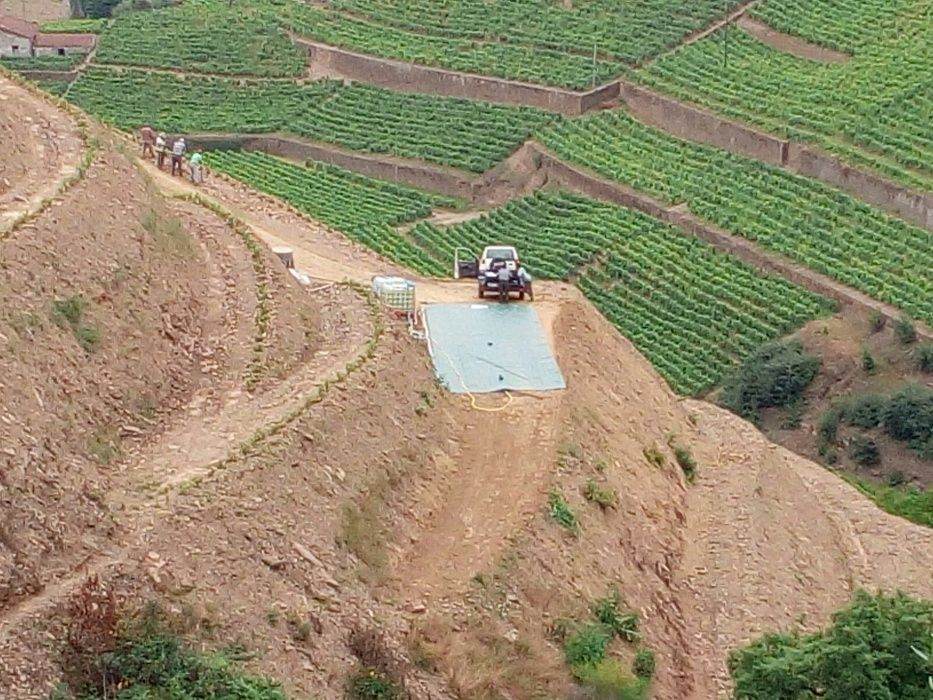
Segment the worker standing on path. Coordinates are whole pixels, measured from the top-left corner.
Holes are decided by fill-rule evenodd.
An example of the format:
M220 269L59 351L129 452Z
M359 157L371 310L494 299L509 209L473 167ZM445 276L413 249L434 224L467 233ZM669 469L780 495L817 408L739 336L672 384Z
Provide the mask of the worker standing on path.
M156 139L155 133L150 125L145 125L140 129L140 134L142 145L142 157L154 158L154 153L153 149Z
M189 164L191 181L195 184L200 184L203 180L202 170L203 158L201 150L197 149L190 159Z
M163 132L158 135L155 142L155 148L157 156L157 166L161 169L163 168L165 159L167 146L165 133Z
M186 150L185 139L180 137L173 143L171 160L172 164L172 170L171 172L173 176L177 173L180 177L183 173L183 168L182 159Z
M517 275L524 292L528 295L529 301L533 301L534 299L532 284L532 278L524 266L520 264L517 271Z

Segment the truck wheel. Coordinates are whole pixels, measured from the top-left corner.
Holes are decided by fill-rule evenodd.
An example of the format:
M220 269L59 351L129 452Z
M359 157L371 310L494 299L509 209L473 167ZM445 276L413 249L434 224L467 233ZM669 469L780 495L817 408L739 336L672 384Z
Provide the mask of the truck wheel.
M520 291L522 292L519 292L518 298L520 301L524 300L525 296L525 292L524 291Z
M478 287L478 298L480 299L484 299L484 290L482 285L480 284Z

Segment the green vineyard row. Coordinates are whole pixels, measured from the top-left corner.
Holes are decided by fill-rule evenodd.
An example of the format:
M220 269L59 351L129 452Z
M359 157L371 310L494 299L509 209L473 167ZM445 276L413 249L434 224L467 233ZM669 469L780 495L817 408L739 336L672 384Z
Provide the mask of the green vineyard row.
M561 158L587 166L605 177L619 181L670 204L686 203L693 214L897 307L929 323L933 323L933 239L928 232L907 224L821 183L713 148L679 140L646 126L618 110L569 121L541 133L539 138Z
M933 190L933 71L929 70L933 57L933 23L928 18L904 16L900 34L871 45L847 62L822 64L783 53L734 28L723 30L668 55L636 75L648 86L798 140L815 141L857 164L869 165L886 176L916 188Z
M148 122L157 128L174 132L226 132L251 133L290 132L307 139L335 144L352 150L419 159L481 173L511 154L537 128L558 118L554 115L534 109L394 92L359 84L346 85L333 81L302 83L286 81L250 82L224 78L188 77L142 71L93 68L84 72L72 87L68 97L94 115L122 129L133 130Z

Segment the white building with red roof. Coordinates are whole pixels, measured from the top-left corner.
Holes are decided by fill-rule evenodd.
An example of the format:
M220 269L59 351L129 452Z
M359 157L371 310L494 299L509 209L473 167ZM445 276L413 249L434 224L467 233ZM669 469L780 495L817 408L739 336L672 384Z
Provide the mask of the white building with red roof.
M87 54L95 47L97 37L93 34L75 33L44 33L39 31L38 25L9 15L0 15L0 57L27 57L53 55L64 55L78 53Z

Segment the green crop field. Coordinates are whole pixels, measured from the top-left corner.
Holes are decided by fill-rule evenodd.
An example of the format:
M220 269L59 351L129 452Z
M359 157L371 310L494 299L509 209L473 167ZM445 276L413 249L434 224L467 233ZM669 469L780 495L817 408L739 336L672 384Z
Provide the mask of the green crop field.
M164 9L123 14L116 18L101 37L95 59L99 63L157 67L195 72L245 75L267 77L291 77L301 75L306 66L306 54L291 42L282 29L268 2L230 4L225 0L186 0L182 4Z
M81 54L71 54L63 56L53 55L49 56L23 57L0 57L0 64L11 70L18 71L40 70L45 71L69 71L84 60L85 56Z
M765 0L751 8L751 15L779 31L800 37L814 43L848 53L853 54L879 40L899 34L899 23L908 20L912 13L929 12L929 3L920 0L824 0L817 2L811 0Z
M478 251L491 241L518 246L531 272L541 277L562 277L578 274L577 284L601 312L646 355L677 392L684 394L702 393L714 386L729 367L763 343L786 334L830 308L828 302L779 278L763 277L733 257L717 252L704 242L638 212L572 195L539 192L525 199L516 200L482 218L444 229L422 222L410 232L416 242L449 264L457 245Z
M48 21L41 24L40 31L47 33L92 33L97 34L102 33L108 22L104 19L85 18L87 19L69 19Z
M262 153L233 151L213 151L208 154L206 162L209 167L233 177L258 190L281 198L313 218L337 229L352 239L370 247L377 252L418 272L428 275L443 274L439 261L414 245L393 227L428 216L435 207L454 205L452 201L386 182L370 179L337 167L316 163L300 166Z
M326 10L286 2L281 17L296 33L357 51L429 65L577 89L606 81L623 71L625 64L639 63L678 43L684 36L711 23L738 4L738 0L696 0L688 4L669 0L591 0L566 7L550 0L492 0L484 3L473 0L334 0Z
M263 133L286 131L308 139L335 144L353 150L420 159L480 173L508 156L536 129L556 119L554 115L538 110L419 95L395 93L359 84L346 86L329 80L301 84L288 81L247 82L231 79L200 77L180 77L170 74L94 68L83 73L72 87L68 97L84 109L122 129L133 130L146 123L167 131Z
M39 80L34 82L42 89L51 94L58 96L63 96L71 83L69 81L61 80Z
M713 148L681 141L637 122L622 111L610 111L572 121L542 132L540 139L562 158L582 164L605 176L624 183L670 204L687 202L692 213L884 301L926 321L933 322L933 239L928 232L907 224L821 183Z
M869 166L884 175L920 189L933 189L933 50L933 20L927 12L905 12L896 19L897 34L868 37L875 41L862 45L850 61L842 63L817 63L775 50L736 28L725 29L675 52L637 73L638 79L652 87L785 136L818 143L858 165ZM840 39L842 43L859 42L857 37ZM802 33L806 33L807 23L801 22ZM847 6L863 0L847 0Z

